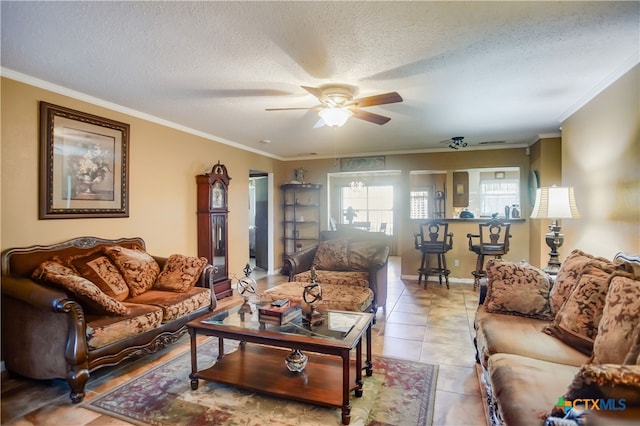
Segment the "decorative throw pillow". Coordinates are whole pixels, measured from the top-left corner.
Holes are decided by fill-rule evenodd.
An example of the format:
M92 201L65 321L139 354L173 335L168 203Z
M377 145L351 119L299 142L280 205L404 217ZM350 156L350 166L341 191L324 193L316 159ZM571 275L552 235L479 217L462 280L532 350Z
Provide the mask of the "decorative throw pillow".
M640 278L634 276L625 272L616 272L612 275L597 335L594 342L592 364L622 364L628 353L632 350L637 339L636 331L640 323Z
M105 247L104 251L117 266L124 278L129 288L131 297L135 297L140 295L152 288L160 271L159 266L153 257L144 251L116 246Z
M316 269L323 270L348 270L347 240L336 239L332 240L321 241L317 247L313 263Z
M181 293L187 291L195 285L208 261L206 257L191 257L178 254L172 254L167 260L153 287L155 289L172 291Z
M46 278L42 277L45 272L50 274L78 276L79 274L66 262L62 259L57 256L43 262L36 268L32 274L32 278L37 281L42 281Z
M567 257L562 264L550 294L550 302L551 308L554 313L558 312L564 303L568 298L577 284L581 274L585 266L590 265L599 267L604 270L608 267L615 267L615 265L607 259L590 255L578 249L574 249Z
M359 242L351 242L348 247L348 255L349 269L355 271L363 271L368 272L372 260L379 248L374 242L357 241Z
M624 399L627 406L640 406L640 365L600 364L584 364L576 375L564 396L565 400L572 401L578 399L598 399L600 398L617 400Z
M511 314L546 320L551 320L553 317L549 303L550 280L547 274L541 270L526 263L517 263L500 260L489 260L486 267L488 280L487 293L484 305L487 312Z
M594 266L588 266L584 268L577 284L569 297L557 313L552 324L547 327L542 331L558 338L569 345L588 355L592 353L594 340L597 334L598 328L604 307L611 276L613 270L604 271Z
M105 255L101 249L87 255L71 257L68 261L80 275L93 283L100 288L103 292L119 301L124 301L129 295L129 289L123 277L118 269L113 263L108 256Z
M632 339L632 343L631 347L624 360L624 364L633 364L640 365L640 323L636 328Z
M104 293L94 284L90 281L78 275L70 268L64 265L57 259L53 259L44 262L38 266L31 276L38 281L47 281L60 286L70 291L76 295L80 304L88 309L97 313L110 313L120 315L125 315L129 313L129 309L120 302Z

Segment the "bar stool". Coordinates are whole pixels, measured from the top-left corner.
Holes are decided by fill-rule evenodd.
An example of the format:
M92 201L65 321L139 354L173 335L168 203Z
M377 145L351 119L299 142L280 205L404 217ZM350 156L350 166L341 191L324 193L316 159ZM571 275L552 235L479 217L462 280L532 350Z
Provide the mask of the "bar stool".
M429 275L438 275L439 279L439 284L442 285L442 277L444 276L447 289L449 289L449 282L448 278L450 271L447 267L445 253L452 249L452 242L453 234L448 232L448 222L431 221L420 225L420 233L414 233L414 244L416 249L420 250L422 254L421 263L419 270L419 277L418 284L420 285L423 276L425 277L424 288L426 289ZM428 255L436 255L437 261L437 267L429 267Z
M487 275L484 269L484 264L485 256L493 256L498 259L504 255L509 251L510 227L510 223L502 222L494 217L491 221L479 224L479 234L467 234L469 242L469 250L473 252L477 255L476 269L471 273L474 277L474 291L479 285L479 280Z

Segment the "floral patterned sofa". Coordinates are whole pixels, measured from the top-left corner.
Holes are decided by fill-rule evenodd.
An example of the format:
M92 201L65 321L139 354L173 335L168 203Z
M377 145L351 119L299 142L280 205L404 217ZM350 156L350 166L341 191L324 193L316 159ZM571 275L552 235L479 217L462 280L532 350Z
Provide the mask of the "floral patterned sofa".
M488 421L495 425L593 425L640 424L640 257L619 253L613 261L574 250L563 263L554 283L546 273L528 264L494 260L488 262L487 271L475 320L475 341L487 403Z
M74 403L82 402L84 389L91 372L101 367L115 365L130 357L156 351L177 340L186 330L185 323L213 309L217 305L212 285L213 268L205 258L190 257L176 254L166 258L148 255L142 238L127 238L112 240L90 237L81 237L53 245L6 249L2 253L2 357L8 372L35 379L65 378L70 386L70 397Z
M296 300L302 298L302 289L305 284L311 282L311 270L313 266L323 292L323 300L318 305L318 310L328 309L377 312L379 307L385 308L387 293L387 280L389 249L388 238L384 233L370 232L357 229L345 229L338 231L321 231L320 242L314 246L284 257L284 267L289 273L289 283L281 284L265 293L268 299L285 298Z

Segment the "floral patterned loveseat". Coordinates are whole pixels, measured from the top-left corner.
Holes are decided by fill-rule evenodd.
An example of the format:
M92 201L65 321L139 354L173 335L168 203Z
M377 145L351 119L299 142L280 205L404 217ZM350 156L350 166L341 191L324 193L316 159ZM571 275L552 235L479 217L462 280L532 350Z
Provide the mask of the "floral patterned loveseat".
M111 240L92 237L80 237L54 245L7 249L2 252L2 357L8 372L35 379L66 378L71 390L70 397L75 404L84 399L84 389L91 372L101 367L115 365L130 357L154 352L175 341L186 332L185 323L213 309L217 305L212 285L213 268L205 258L190 257L176 254L166 258L148 255L142 238L127 238Z

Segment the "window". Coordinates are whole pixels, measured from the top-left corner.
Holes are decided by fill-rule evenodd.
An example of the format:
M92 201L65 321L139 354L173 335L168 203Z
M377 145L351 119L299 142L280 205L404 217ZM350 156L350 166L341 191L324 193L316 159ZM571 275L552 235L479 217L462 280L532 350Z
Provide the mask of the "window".
M341 209L343 216L340 221L342 224L351 222L345 216L349 207L353 209L355 215L352 219L352 224L365 228L371 231L377 231L382 229L382 225L386 226L385 232L391 236L393 233L393 206L394 194L392 185L382 185L378 186L365 186L361 188L353 188L350 186L345 186L341 187Z
M421 190L417 189L410 192L410 219L425 219L429 218L429 190Z
M490 216L494 213L500 213L504 212L506 206L519 205L520 200L519 191L519 180L509 179L501 179L497 180L485 180L480 183L480 216Z
M409 172L409 204L407 207L409 211L409 219L422 220L433 218L440 218L444 217L446 182L447 172L435 170L413 170Z

